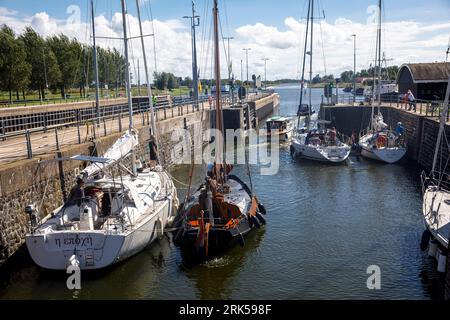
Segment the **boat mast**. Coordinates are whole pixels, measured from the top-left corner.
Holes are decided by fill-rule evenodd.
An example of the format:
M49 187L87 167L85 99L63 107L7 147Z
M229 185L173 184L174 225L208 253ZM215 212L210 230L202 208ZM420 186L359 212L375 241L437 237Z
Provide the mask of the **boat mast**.
M310 51L310 66L309 93L309 97L308 118L307 129L309 132L310 128L311 118L312 98L312 85L311 87L312 81L312 75L313 71L312 69L313 53L312 55L313 49L313 30L314 4L314 0L311 0L311 13L310 17L311 21L311 30Z
M127 33L126 26L126 13L127 15L126 9L125 0L121 0L122 11L123 29L124 50L125 56L125 79L127 94L128 101L129 119L129 128L130 134L134 127L133 118L132 96L131 87L131 79L129 69L128 43ZM135 153L133 149L132 154L132 171L135 176L136 174L136 168Z
M445 94L443 110L441 114L440 124L436 146L433 161L432 169L431 174L433 175L436 169L438 155L439 149L444 131L448 112L449 99L450 91L450 74L449 77Z
M220 62L219 42L218 19L218 1L214 0L213 17L214 15L214 41L215 63L215 71L216 93L215 100L216 98L216 130L218 130L217 134L222 134L222 137L216 137L216 147L215 152L216 164L224 164L223 141L222 115L221 98L221 91ZM220 177L220 169L216 168L217 172L217 177Z
M305 39L304 49L302 67L302 72L300 92L300 98L298 112L298 117L297 128L299 128L300 124L300 112L302 105L303 100L304 80L305 67L306 59L307 44L309 28L309 19L310 15L311 1L313 0L309 0L308 6L307 21Z
M195 10L195 4L193 0L192 1L192 17L186 16L183 18L189 18L191 21L191 30L192 52L192 62L193 84L193 93L194 103L195 107L198 107L199 92L198 91L198 72L197 61L196 38L196 33L195 28L199 26L200 24L200 17L197 15L196 17Z
M95 27L94 16L94 7L93 0L91 0L91 15L92 23L93 45L93 58L95 77L95 105L97 121L98 126L100 123L100 116L99 95L99 86L98 65L97 57L96 42Z
M142 50L144 63L145 73L147 88L147 94L149 102L149 108L151 119L151 132L156 146L159 146L158 142L158 138L154 113L154 107L153 103L151 87L147 61L146 56L146 52L144 42L144 38L141 20L139 1L141 0L136 0L137 11L140 33L141 44ZM159 157L157 153L157 161L159 164Z
M378 97L377 95L378 103L378 114L380 114L381 98L381 29L382 23L381 19L382 11L382 0L379 0L379 4L378 25L378 53L377 51L378 58L377 56L378 62Z

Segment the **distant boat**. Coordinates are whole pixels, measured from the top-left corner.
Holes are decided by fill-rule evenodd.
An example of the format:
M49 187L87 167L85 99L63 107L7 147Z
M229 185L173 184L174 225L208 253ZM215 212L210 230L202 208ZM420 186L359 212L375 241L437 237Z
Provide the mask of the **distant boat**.
M305 116L306 128L298 128L291 140L290 150L292 157L298 157L310 160L331 163L341 163L347 160L350 153L351 148L347 145L339 140L335 128L328 129L324 126L330 122L322 121L318 122L319 128L315 129L311 129L312 101L312 91L310 86L309 91L309 104L303 104L303 85L304 81L301 81L302 87L301 87L299 108L297 114L299 127L300 121L300 117ZM305 45L303 57L302 79L304 79L306 55L309 55L310 69L310 83L312 80L313 46L313 28L311 26L310 44L310 49L307 53L308 32L310 27L313 23L313 16L314 0L309 0L308 5L308 12L305 39Z
M398 137L394 131L388 130L388 126L384 122L381 113L377 115L373 115L371 127L367 134L366 134L360 138L359 143L361 150L361 155L367 158L393 164L392 163L400 161L406 153L406 147L399 143Z
M383 90L389 91L392 87L390 84L382 85L380 73L378 76L378 85L372 95L372 101L377 97L377 102L378 106L376 115L374 112L374 100L372 103L372 108L371 117L368 130L359 140L359 144L361 148L361 155L367 158L380 161L387 163L395 163L403 158L407 151L406 147L404 145L400 140L395 131L389 129L387 124L384 121L381 111L381 95ZM379 15L377 38L377 42L381 43L381 15ZM381 70L381 47L377 46L377 50L376 54L379 58L378 61L378 69ZM379 9L381 13L381 0L379 0Z
M288 141L292 137L294 130L295 125L292 118L285 117L279 116L273 116L266 120L266 126L268 138L273 135L277 135L280 141Z
M352 87L345 87L343 90L343 92L348 93L352 92L353 88L352 90Z

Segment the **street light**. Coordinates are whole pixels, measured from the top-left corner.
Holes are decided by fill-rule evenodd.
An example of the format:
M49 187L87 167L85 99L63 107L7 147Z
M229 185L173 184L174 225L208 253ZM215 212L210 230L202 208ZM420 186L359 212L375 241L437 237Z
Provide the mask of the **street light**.
M233 37L223 37L223 40L227 40L228 44L228 65L229 79L231 79L232 67L231 53L230 48L230 40L232 40L235 38Z
M266 69L267 61L271 60L268 58L262 58L262 59L264 62L264 76L265 74L264 81L265 87L266 89L267 76Z
M352 36L354 39L354 64L353 81L353 103L357 102L356 101L356 34L352 34Z
M198 90L198 71L197 64L196 41L196 37L195 28L199 26L200 24L200 16L196 15L195 12L195 4L193 0L192 3L192 16L183 16L184 19L190 19L191 23L191 31L192 53L192 62L193 84L193 93L194 103L197 108L198 106L198 99L199 95Z
M246 51L246 61L247 77L247 81L246 81L248 85L249 80L248 67L248 51L252 49L250 48L243 48L244 51Z

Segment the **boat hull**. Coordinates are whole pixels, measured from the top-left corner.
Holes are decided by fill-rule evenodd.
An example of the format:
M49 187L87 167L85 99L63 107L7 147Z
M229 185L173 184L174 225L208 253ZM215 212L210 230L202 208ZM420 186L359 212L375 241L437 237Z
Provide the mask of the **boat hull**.
M41 234L27 234L26 241L27 248L34 262L39 266L46 269L57 270L66 270L70 264L69 260L74 254L79 262L79 266L81 270L89 270L105 268L128 258L143 250L147 246L161 236L164 228L167 224L172 213L172 199L168 199L156 214L151 214L138 225L129 231L114 234L110 231L99 230L87 231L57 231Z
M367 158L374 160L380 161L391 164L395 163L399 161L403 158L406 153L406 148L400 148L398 147L394 148L376 149L372 149L368 146L363 144L361 146L361 155Z
M291 150L294 156L314 161L317 161L327 163L341 163L345 162L348 158L351 150L350 147L329 146L329 147L320 148L313 146L303 144L298 141L294 139L291 145Z
M215 228L211 228L208 234L208 255L204 254L206 253L205 248L196 246L197 236L197 230L187 230L183 235L180 246L184 253L192 257L203 259L208 257L212 257L238 244L244 245L244 237L258 227L251 225L248 219L244 217L236 227L231 229Z
M432 235L444 248L448 248L449 239L448 238L450 231L450 192L443 190L438 190L434 185L426 188L423 198L423 214L425 225Z

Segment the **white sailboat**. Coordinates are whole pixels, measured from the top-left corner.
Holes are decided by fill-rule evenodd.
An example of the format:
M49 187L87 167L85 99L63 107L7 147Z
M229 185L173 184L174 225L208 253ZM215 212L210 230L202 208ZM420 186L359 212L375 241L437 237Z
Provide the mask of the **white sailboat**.
M298 128L300 124L300 117L306 116L307 129L298 129L291 141L290 150L292 156L304 158L310 160L331 163L341 163L347 160L350 153L351 148L347 145L339 140L335 130L322 128L311 130L312 96L312 89L309 85L309 104L303 104L303 92L305 83L304 79L306 55L310 55L310 77L309 82L312 83L312 68L313 46L313 27L314 5L314 0L309 0L308 9L308 14L305 38L300 96L300 100L298 114ZM308 34L309 28L311 29L310 40L310 49L307 53Z
M379 88L376 88L373 93L373 101L377 96L377 114L374 113L374 104L372 104L372 108L371 119L367 133L360 138L359 143L361 150L361 155L367 158L388 163L393 163L397 162L403 158L407 151L407 149L393 130L389 130L388 126L384 121L383 116L380 109L381 103L382 86L381 81L381 0L379 0L379 14L377 38L377 47L376 54L378 58L375 70L378 70L378 84Z
M32 231L26 235L26 244L32 258L37 265L47 269L64 270L70 265L76 265L82 270L104 268L126 259L139 252L163 234L164 229L173 219L178 202L176 189L169 175L158 164L153 168L142 169L140 161L136 161L134 150L138 143L138 138L133 126L133 119L130 77L128 66L128 53L125 0L122 0L122 10L126 67L126 80L130 121L129 130L101 157L76 156L69 160L91 161L93 163L85 168L78 179L78 186L64 204L33 227ZM37 215L31 206L27 210L34 219ZM125 166L127 162L131 161L131 170ZM149 102L151 103L151 95L149 91ZM146 69L148 83L148 73Z
M422 249L426 249L429 243L429 255L437 258L439 263L438 267L438 271L445 272L445 267L446 253L449 245L450 227L450 177L447 173L439 172L436 170L439 151L444 143L445 127L448 112L450 89L450 76L449 76L445 99L441 116L439 131L433 161L432 169L429 176L422 172L423 200L423 215L426 228L422 242ZM432 241L428 241L431 235Z

